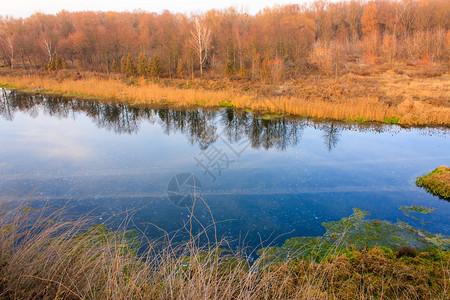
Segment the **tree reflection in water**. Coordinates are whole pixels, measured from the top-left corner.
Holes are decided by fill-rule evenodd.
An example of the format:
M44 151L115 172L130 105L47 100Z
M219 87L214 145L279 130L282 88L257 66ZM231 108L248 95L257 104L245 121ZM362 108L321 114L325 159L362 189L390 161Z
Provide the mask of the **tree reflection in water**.
M86 101L59 96L39 95L7 90L2 90L0 101L0 115L7 120L12 121L16 112L20 111L36 118L40 113L57 118L76 118L78 114L83 114L89 117L98 127L110 130L117 134L137 134L143 122L161 125L165 134L180 133L186 135L191 144L198 144L201 150L205 150L220 137L224 138L233 143L243 138L250 140L252 148L259 149L271 149L284 150L299 143L305 128L312 127L323 131L324 144L329 152L335 149L340 139L341 132L345 130L371 131L375 132L392 131L398 130L398 127L392 127L375 124L351 124L339 122L325 122L311 121L301 118L282 117L268 120L249 112L229 108L223 109L215 109L193 108L185 109L162 107L141 107L131 106L121 103L111 103L107 104L94 101Z

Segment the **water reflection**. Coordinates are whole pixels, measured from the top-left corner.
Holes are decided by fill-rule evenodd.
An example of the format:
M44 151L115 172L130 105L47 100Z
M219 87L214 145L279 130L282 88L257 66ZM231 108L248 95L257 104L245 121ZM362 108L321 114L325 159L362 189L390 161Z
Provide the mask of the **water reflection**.
M117 103L103 104L91 101L27 94L4 90L0 95L0 196L33 189L33 197L42 202L63 207L73 203L73 215L94 211L104 220L116 219L119 225L123 220L123 212L136 211L132 220L152 237L157 237L159 228L144 230L149 222L169 232L179 229L190 220L191 211L172 203L166 194L171 178L182 172L194 173L202 183L202 195L208 207L197 206L195 215L203 225L210 225L210 210L214 215L219 236L228 236L236 240L247 235L249 244L258 245L260 241L281 235L292 232L292 236L323 234L320 222L340 219L351 214L352 208L357 207L370 211L373 217L393 221L405 217L398 208L402 205L422 205L436 207L436 212L430 216L425 229L446 234L450 232L448 202L440 201L414 185L414 179L439 165L449 163L449 140L438 135L448 136L449 130L433 129L406 129L396 126L334 122L315 122L305 119L286 117L269 120L267 117L229 108L213 109L194 108L182 110L165 106L141 108ZM204 159L215 150L221 150L229 154L230 164L222 160L223 174L213 173L221 179L213 182L199 165L197 158Z
M326 150L331 151L339 144L341 131L348 130L382 132L389 131L395 133L400 129L394 126L385 126L374 124L349 124L337 122L314 122L303 119L285 117L272 119L266 119L245 111L230 109L207 110L200 108L192 108L183 110L164 107L145 108L130 106L120 103L112 103L106 104L93 101L85 101L77 99L71 99L60 96L55 96L28 94L14 91L2 90L0 101L0 115L7 120L12 121L16 112L20 111L26 113L35 118L42 114L59 118L76 118L80 113L89 117L96 126L110 130L118 134L134 134L138 133L143 122L158 123L163 129L165 134L181 132L186 136L191 144L198 144L201 150L206 149L217 140L219 136L224 137L231 143L243 138L250 140L253 149L271 149L284 150L288 147L299 144L304 127L311 126L324 132L322 136Z
M338 128L332 123L331 124L327 124L323 127L324 135L323 133L324 142L328 151L331 152L336 146L338 142L340 137L340 133Z

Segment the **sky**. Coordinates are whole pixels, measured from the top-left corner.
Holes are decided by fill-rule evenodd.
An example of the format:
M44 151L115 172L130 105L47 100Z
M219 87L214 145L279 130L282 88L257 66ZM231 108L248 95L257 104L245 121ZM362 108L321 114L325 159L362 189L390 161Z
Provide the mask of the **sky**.
M95 11L132 11L138 9L153 12L161 12L164 10L168 10L172 12L191 13L206 11L214 8L218 9L227 8L233 6L252 14L256 13L263 8L267 7L271 7L277 4L281 4L304 3L310 0L212 0L193 1L179 0L167 0L163 1L145 0L44 0L0 0L0 2L6 2L0 5L0 15L4 16L23 17L27 17L37 11L45 13L56 13L64 9L70 11L82 11L86 10Z

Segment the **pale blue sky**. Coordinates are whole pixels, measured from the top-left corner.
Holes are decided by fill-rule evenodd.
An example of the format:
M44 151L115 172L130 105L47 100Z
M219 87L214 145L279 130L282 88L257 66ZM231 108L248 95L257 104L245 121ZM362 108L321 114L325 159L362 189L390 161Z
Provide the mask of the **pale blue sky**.
M126 1L122 0L12 0L0 0L0 2L5 2L1 5L0 14L3 16L8 15L16 17L26 17L37 11L48 13L55 13L63 9L70 11L90 10L99 11L132 11L136 9L141 9L153 12L160 12L166 9L173 12L178 12L187 13L205 11L214 8L226 8L232 6L242 9L252 14L267 6L271 7L277 4L302 3L309 2L312 0L215 0L190 1L176 0L155 1L143 0L130 0Z

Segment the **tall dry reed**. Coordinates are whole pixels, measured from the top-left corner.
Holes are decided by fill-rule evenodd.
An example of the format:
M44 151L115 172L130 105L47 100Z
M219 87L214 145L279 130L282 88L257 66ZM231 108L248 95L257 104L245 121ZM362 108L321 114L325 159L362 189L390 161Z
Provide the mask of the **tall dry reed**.
M231 90L186 89L163 86L141 79L136 80L135 84L130 85L122 80L90 77L78 80L68 78L59 80L52 78L32 75L12 76L0 76L0 83L11 85L18 88L34 91L42 90L64 94L105 99L114 99L134 104L170 103L180 106L200 105L208 107L229 104L237 108L245 108L262 111L279 112L315 118L323 118L354 121L367 121L390 122L413 125L424 125L429 124L450 125L450 107L433 105L422 101L407 100L398 105L391 105L381 102L377 95L351 96L341 97L339 101L329 101L300 94L277 96L260 96L255 92L239 92Z
M339 248L339 243L330 248L330 256L324 261L318 262L307 260L274 261L269 259L268 253L264 252L251 264L243 253L224 252L226 241L218 241L208 247L199 246L200 235L193 236L185 243L174 245L169 239L156 243L147 241L145 249L137 255L128 231L122 230L112 232L101 226L92 227L90 218L82 217L74 221L65 221L64 211L52 212L48 209L33 210L26 206L7 203L0 206L0 299L357 299L379 299L395 297L399 299L436 299L445 297L449 277L448 258L435 264L439 267L426 272L420 272L421 265L403 267L399 262L392 263L387 255L378 249L355 251L352 259L343 254L331 259L333 252ZM426 276L434 276L432 280L440 280L440 284L426 287L422 282L428 282ZM359 261L356 265L351 259Z

